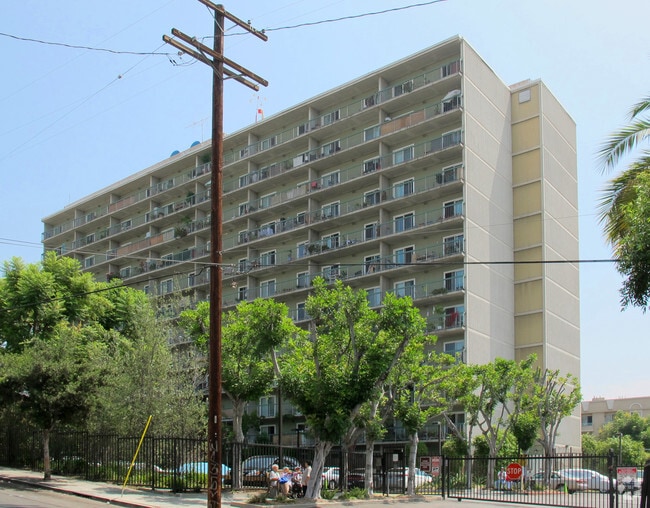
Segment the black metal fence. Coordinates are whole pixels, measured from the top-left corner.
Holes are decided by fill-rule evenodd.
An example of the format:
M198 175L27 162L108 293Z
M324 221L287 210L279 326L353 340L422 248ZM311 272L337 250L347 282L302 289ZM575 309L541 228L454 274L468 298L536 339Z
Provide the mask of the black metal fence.
M432 476L416 471L415 490L418 494L507 503L534 504L553 506L609 508L638 505L638 485L621 495L616 488L616 461L614 456L586 456L571 454L546 458L540 456L489 458L443 458L440 469ZM133 460L141 438L81 433L53 433L50 438L51 469L53 474L121 484L128 478L128 485L158 489L170 489L174 491L198 491L208 488L207 439L147 437L143 440L138 456ZM224 489L233 486L233 474L239 474L240 481L234 483L245 489L263 489L267 487L265 470L275 461L293 467L313 459L313 448L255 444L239 445L227 442L222 449ZM375 447L373 461L373 485L375 493L393 494L406 492L408 472L406 465L407 451L405 444L382 444ZM42 437L40 433L7 428L0 432L0 466L43 471ZM333 447L325 462L324 486L336 488L365 488L366 449L362 446L354 450ZM238 457L239 465L234 468L233 457Z

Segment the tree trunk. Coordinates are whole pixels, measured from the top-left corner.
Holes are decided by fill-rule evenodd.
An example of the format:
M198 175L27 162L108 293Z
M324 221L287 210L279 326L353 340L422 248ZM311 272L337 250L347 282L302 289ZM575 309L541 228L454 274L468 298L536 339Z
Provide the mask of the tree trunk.
M311 499L319 498L322 485L322 478L325 459L329 453L332 447L332 443L319 441L315 446L314 460L312 466L312 470L305 497Z
M232 485L233 489L240 489L243 483L241 466L242 462L242 450L245 439L242 427L244 411L245 411L245 402L241 401L233 401L233 427L234 435L233 458L231 475Z
M374 449L374 441L370 440L366 440L365 470L365 483L367 491L369 496L372 496L374 492Z
M44 480L51 480L51 470L50 451L49 447L50 433L50 429L45 429L43 432L43 448Z
M418 432L413 432L410 437L410 449L408 463L409 467L408 470L407 491L407 495L415 495L415 472L417 456L417 452L419 440Z

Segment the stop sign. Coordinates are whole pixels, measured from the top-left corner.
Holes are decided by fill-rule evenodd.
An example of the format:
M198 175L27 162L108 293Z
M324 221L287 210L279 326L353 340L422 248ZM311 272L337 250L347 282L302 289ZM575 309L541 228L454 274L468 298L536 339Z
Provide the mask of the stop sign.
M506 469L507 479L510 480L519 480L521 477L523 468L519 463L513 462L508 465Z

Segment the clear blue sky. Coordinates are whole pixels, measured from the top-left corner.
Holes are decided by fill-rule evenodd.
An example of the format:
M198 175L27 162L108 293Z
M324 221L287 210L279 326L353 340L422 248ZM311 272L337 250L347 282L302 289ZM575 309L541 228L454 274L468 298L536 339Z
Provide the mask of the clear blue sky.
M267 79L271 85L257 93L229 80L225 88L225 130L230 133L254 122L258 106L267 116L454 35L461 34L508 85L529 78L542 78L577 123L581 259L609 259L611 255L596 219L595 204L607 178L598 171L595 154L608 133L624 123L630 106L648 93L650 81L650 3L646 0L540 0L447 0L416 8L296 28L279 28L402 7L427 0L239 0L223 6L238 17L268 31L269 41L263 42L227 24L226 56ZM3 58L0 85L0 220L0 262L18 256L31 263L40 260L41 219L70 203L169 156L173 152L210 137L210 69L186 56L129 55L54 46L0 36ZM3 1L0 32L25 38L125 52L175 52L160 39L174 27L201 39L214 33L210 11L196 0L115 0ZM620 311L619 300L620 277L610 263L581 264L582 383L584 398L650 395L649 318L639 310Z

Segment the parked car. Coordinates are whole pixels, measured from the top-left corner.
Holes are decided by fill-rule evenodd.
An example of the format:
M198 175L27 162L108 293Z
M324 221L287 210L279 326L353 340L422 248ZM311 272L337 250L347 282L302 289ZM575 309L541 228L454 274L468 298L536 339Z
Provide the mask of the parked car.
M348 488L365 488L365 469L361 468L351 469L348 473L347 482Z
M563 469L556 472L561 478L557 486L558 489L565 489L569 492L574 492L580 490L597 490L604 493L610 491L610 482L608 477L598 472L586 469ZM613 487L616 488L616 480L614 479Z
M208 462L191 462L182 464L178 469L178 473L184 474L191 473L208 474ZM222 477L224 478L229 477L231 472L231 468L222 463Z
M546 471L539 471L531 476L531 480L532 486L537 487L545 487L549 489L554 490L558 488L558 485L563 484L561 476L557 472L553 471L548 474L548 479Z
M388 484L391 489L399 489L406 488L408 484L409 467L400 467L391 469L387 472ZM414 476L414 482L415 488L421 487L422 485L433 482L433 477L429 474L415 467Z
M324 466L323 471L322 478L323 478L322 482L323 486L329 489L336 489L340 484L339 477L340 471L340 467Z
M281 468L288 465L292 470L301 465L295 458L284 456L282 462L278 456L270 455L260 455L249 457L242 462L243 486L267 486L267 478L273 464L278 464Z

